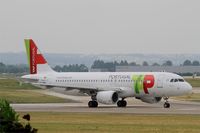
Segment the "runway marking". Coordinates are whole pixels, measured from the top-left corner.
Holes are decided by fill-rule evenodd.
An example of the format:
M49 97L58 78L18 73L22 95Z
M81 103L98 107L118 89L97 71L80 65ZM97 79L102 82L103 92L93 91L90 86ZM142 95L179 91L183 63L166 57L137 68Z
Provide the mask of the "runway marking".
M189 109L186 108L184 109L179 109L177 110L189 111L194 111L199 109L193 108L187 108Z

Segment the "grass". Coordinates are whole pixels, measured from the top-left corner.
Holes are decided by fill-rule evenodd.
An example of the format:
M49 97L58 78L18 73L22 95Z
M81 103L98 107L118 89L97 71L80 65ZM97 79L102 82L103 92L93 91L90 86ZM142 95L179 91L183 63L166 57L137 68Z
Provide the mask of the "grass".
M187 101L198 102L200 102L200 93L193 93L191 94L183 96L175 97L174 98L174 99Z
M34 86L30 84L24 83L20 84L19 81L15 80L17 79L10 78L6 78L4 79L0 79L0 90L20 90L24 89L28 90L35 89L39 89L39 88Z
M195 133L200 132L200 115L145 115L123 114L116 114L94 113L41 113L37 112L35 113L31 113L31 123L33 127L38 128L40 133L71 133L69 132L78 133L116 133L128 133L132 132L137 133L161 133L159 132L166 133Z
M200 78L193 78L195 79L191 78L186 78L184 79L192 85L192 87L200 87Z
M30 84L24 84L26 83L20 84L17 80L10 78L6 78L4 79L0 79L0 97L1 99L5 99L12 103L60 103L69 102L73 102L73 101L68 99L64 99L56 97L43 94L32 91L30 90L36 90L41 89Z
M15 91L9 90L3 90L5 91L0 91L0 97L1 99L5 99L9 101L11 103L57 103L72 102L72 100L66 100L61 98L50 96L44 94L28 91L22 90L18 91L14 90Z

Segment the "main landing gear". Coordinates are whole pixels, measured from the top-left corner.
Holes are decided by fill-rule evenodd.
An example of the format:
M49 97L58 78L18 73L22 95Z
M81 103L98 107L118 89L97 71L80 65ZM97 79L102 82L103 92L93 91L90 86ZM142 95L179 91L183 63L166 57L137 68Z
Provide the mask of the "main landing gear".
M92 100L88 102L88 107L93 108L99 107L98 106L98 102L96 100L96 93L92 92L90 93L92 94L91 97Z
M163 99L165 100L164 107L165 108L170 108L170 103L168 101L169 97L164 97Z
M120 107L126 107L127 106L127 102L123 99L121 101L120 99L117 103L117 106Z
M99 107L98 106L98 102L96 101L89 101L88 103L88 107L93 108Z

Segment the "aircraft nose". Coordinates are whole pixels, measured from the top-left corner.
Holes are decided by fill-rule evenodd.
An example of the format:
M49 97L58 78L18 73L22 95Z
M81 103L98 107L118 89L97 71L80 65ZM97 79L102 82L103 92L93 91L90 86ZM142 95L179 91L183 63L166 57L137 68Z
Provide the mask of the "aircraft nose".
M191 94L192 92L192 87L187 81L186 84L186 88L187 92Z

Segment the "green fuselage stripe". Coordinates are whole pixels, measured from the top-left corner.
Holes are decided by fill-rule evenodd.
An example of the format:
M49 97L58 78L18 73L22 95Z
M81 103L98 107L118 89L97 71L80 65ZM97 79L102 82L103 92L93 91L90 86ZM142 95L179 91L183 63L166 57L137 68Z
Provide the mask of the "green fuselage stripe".
M132 78L134 82L134 87L135 93L139 94L141 92L139 91L143 89L143 85L144 75L134 75Z

